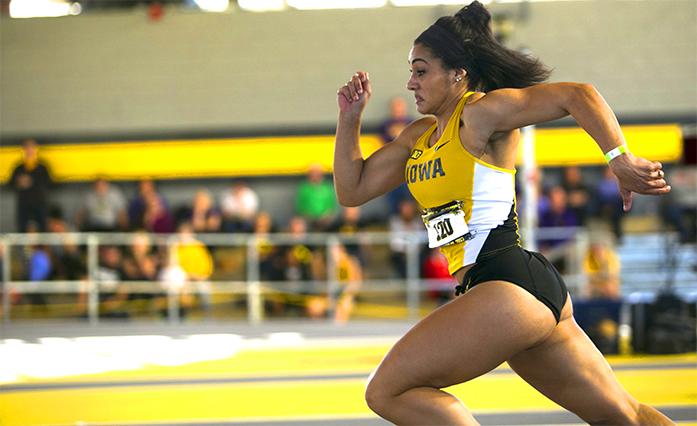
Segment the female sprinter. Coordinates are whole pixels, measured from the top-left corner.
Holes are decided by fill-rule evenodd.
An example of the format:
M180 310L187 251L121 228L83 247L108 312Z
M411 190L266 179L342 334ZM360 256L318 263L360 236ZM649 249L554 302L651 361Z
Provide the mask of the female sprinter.
M626 211L631 207L632 193L665 194L670 190L660 165L628 153L615 115L597 91L589 85L571 83L541 84L549 74L537 60L507 49L495 41L489 27L491 15L476 1L452 16L442 17L416 39L409 55L411 74L406 87L414 93L418 112L428 116L411 123L397 139L364 160L359 148L360 118L372 91L367 72L357 72L338 92L339 111L334 162L335 184L338 199L344 206L356 206L393 189L405 181L423 209L431 247L439 246L449 260L449 269L459 282L457 298L429 314L396 343L373 374L366 390L367 405L382 417L397 424L478 424L460 400L440 389L479 377L506 361L514 371L543 394L591 424L650 425L672 424L669 419L654 409L635 400L619 384L604 358L574 321L571 301L561 277L543 256L520 248L514 206L514 165L521 127L570 115L595 139L618 179Z

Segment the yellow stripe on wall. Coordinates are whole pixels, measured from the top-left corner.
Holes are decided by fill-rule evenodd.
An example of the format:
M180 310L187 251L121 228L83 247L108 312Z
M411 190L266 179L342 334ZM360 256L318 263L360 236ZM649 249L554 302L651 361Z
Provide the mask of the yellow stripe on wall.
M535 148L537 163L541 166L588 165L605 163L601 150L589 135L580 128L559 128L557 129L537 129L535 133ZM623 126L622 130L630 151L637 155L656 161L670 162L680 160L682 153L682 133L680 127L674 124L666 125L645 125ZM518 163L522 162L522 150L519 150Z
M334 136L326 135L293 137L185 140L169 141L123 142L53 145L41 147L41 158L49 164L54 180L66 182L92 180L99 176L114 180L136 180L146 177L158 179L254 176L273 175L292 175L304 173L310 164L319 163L328 171L332 168ZM603 164L604 160L598 147L584 131L578 128L540 129L536 131L536 152L538 165L543 166ZM623 126L629 148L638 155L660 161L676 161L682 155L682 137L679 125ZM0 147L0 182L7 182L13 168L21 159L21 148L15 147ZM370 155L381 146L380 138L376 135L366 135L360 139L364 156Z
M301 174L307 171L309 165L319 162L327 171L332 169L334 136L304 136L294 137L160 141L51 145L40 148L41 157L50 167L54 179L58 181L78 181L91 180L99 176L115 180L136 180L146 177L161 179ZM9 179L13 165L21 160L21 149L17 147L0 147L0 181L5 182ZM369 155L381 145L378 136L366 136L361 141L364 155Z

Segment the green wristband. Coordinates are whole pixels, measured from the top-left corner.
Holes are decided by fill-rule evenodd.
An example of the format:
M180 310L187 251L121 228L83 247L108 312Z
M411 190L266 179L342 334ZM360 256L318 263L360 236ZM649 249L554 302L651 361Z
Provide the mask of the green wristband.
M613 159L621 155L629 152L628 147L624 144L615 148L604 154L604 158L608 163Z

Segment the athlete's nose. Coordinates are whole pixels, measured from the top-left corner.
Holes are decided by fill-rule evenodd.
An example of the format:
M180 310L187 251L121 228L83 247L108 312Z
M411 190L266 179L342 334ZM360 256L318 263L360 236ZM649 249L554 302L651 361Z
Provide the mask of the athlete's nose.
M407 82L406 86L407 90L414 91L416 90L417 85L413 76L410 76L410 77Z

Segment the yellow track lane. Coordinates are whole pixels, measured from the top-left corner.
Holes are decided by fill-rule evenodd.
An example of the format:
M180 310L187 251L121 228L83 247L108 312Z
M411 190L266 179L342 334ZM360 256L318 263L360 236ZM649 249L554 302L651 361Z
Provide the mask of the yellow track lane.
M0 425L74 424L79 421L120 423L155 421L174 422L228 419L275 418L279 419L318 415L341 416L369 416L370 412L363 400L365 382L369 373L379 362L390 346L386 343L374 343L280 349L245 350L228 359L195 363L181 366L147 366L142 369L54 379L25 378L21 383L109 383L129 381L187 380L263 378L268 380L254 382L162 384L143 386L102 387L0 392ZM697 355L686 355L651 357L612 357L608 359L614 367L636 367L640 369L616 370L617 377L630 393L643 402L658 406L697 405ZM545 398L517 376L504 370L449 389L474 411L503 411L558 410L558 406ZM334 378L307 380L307 376L328 376L347 373L362 375L366 378ZM651 368L657 364L675 366L669 369ZM282 382L273 378L286 378Z
M141 387L97 388L38 391L7 393L0 395L0 410L3 425L73 424L78 421L95 422L175 421L229 418L240 419L258 417L289 417L309 415L361 415L370 413L363 401L364 379L331 379L333 380L190 385L164 385ZM537 392L514 374L496 374L482 377L471 382L453 387L449 390L465 401L472 411L504 410L508 411L558 409L556 405ZM618 372L619 381L637 398L652 405L697 405L697 371L693 369L643 370Z

